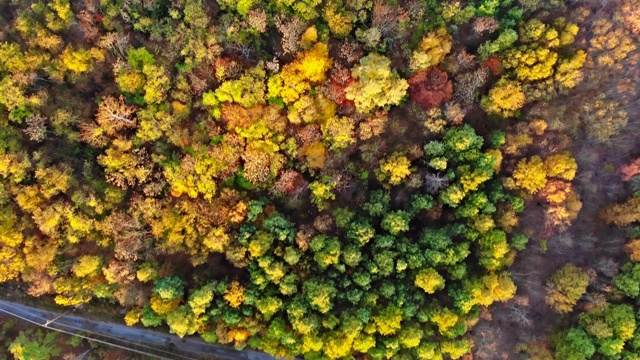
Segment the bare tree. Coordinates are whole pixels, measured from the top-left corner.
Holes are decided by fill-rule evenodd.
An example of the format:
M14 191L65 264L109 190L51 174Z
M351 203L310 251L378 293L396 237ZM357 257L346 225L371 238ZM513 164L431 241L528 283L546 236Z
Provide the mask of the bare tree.
M45 140L47 133L46 124L47 118L39 114L35 114L37 115L32 115L26 118L25 121L28 127L24 131L28 138L33 141L38 142Z
M518 325L518 328L525 328L530 329L533 325L533 321L530 314L529 302L529 298L524 296L518 296L508 303L508 307L509 315L509 319Z
M395 7L388 6L383 0L376 0L374 3L371 18L372 16L372 26L378 29L383 38L394 38L398 27L398 15Z
M449 181L447 177L443 175L441 175L430 173L426 173L424 177L426 189L430 194L436 194L440 190L447 187L449 185Z
M275 23L276 27L283 35L281 42L284 54L292 54L296 53L300 42L300 39L307 27L305 23L297 17L292 17L289 21L279 16L275 16Z

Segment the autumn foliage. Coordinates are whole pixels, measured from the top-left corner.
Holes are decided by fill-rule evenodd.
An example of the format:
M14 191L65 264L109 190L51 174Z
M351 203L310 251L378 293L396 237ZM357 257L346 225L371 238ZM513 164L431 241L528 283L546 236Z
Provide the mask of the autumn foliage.
M418 72L408 79L410 98L422 106L426 111L445 102L451 98L453 91L453 87L452 83L448 78L447 73L437 68L433 68Z
M205 341L266 352L277 358L339 359L466 359L479 338L471 330L496 302L510 302L521 279L508 269L535 258L544 241L568 229L582 208L581 193L590 174L577 166L599 156L584 150L574 159L572 142L583 134L601 143L618 135L637 113L630 102L636 98L633 67L625 65L637 58L637 5L625 0L614 22L597 20L578 3L572 16L562 17L564 4L558 1L401 1L277 0L85 1L53 0L44 2L12 1L0 35L0 281L19 292L83 311L98 307L121 313L128 326L160 327L180 337L198 335ZM549 281L547 302L562 313L569 313L584 292L586 276L580 268L564 268ZM626 226L640 220L637 197L603 209L603 221ZM616 90L603 91L594 79L599 65L611 79L627 78ZM630 188L637 187L635 164L619 169ZM633 271L618 280L628 292L636 289ZM638 258L636 239L625 247L632 259Z

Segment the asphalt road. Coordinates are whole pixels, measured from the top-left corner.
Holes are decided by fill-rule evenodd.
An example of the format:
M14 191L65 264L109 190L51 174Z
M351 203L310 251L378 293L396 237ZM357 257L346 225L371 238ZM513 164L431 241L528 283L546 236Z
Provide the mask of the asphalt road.
M80 333L87 337L114 344L120 347L131 348L154 355L159 358L170 359L218 359L241 360L273 360L273 357L264 353L252 350L245 350L239 351L233 348L206 343L198 337L189 337L181 338L177 336L160 332L112 323L87 319L82 317L47 311L13 302L0 300L0 313L15 316L46 327L53 330L61 330L67 332Z

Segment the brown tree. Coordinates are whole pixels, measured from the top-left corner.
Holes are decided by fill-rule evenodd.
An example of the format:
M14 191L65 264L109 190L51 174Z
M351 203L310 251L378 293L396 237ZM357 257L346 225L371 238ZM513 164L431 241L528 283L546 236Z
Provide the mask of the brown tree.
M430 69L418 72L409 79L410 90L409 90L411 99L421 105L424 109L428 110L445 102L451 98L453 91L453 86L446 72L436 68L432 68Z

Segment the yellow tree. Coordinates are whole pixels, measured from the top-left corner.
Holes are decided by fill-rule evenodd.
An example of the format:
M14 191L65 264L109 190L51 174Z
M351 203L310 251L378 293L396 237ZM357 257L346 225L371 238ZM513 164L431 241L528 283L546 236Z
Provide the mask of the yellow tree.
M609 206L602 211L601 216L606 223L612 223L619 226L623 226L631 224L631 223L640 221L640 197L631 197L626 202Z
M104 60L104 55L103 51L97 48L86 49L80 48L76 50L69 46L60 55L61 66L62 64L62 70L71 72L77 74L92 71L95 62L100 62Z
M555 154L548 157L545 160L544 164L546 173L548 177L557 177L564 180L570 181L574 179L577 169L577 164L575 160L570 153L562 153L560 154Z
M16 279L25 268L26 266L24 259L24 256L18 247L9 246L5 244L0 244L0 283Z
M586 293L587 286L589 285L589 277L587 273L572 264L568 264L552 275L547 284L547 290L548 294L545 298L546 303L554 310L560 313L567 313L571 312L573 308L581 297Z
M421 269L416 275L415 278L415 285L424 290L428 294L432 294L439 290L444 289L445 281L443 277L439 275L437 271L431 268Z
M316 43L311 49L299 55L294 62L284 66L282 72L272 76L268 81L268 98L281 98L285 104L290 104L294 102L304 93L310 90L312 84L319 83L326 79L325 72L331 67L332 61L329 57L328 45L324 43Z
M503 78L498 81L490 91L488 95L483 97L481 101L481 107L489 113L505 117L515 116L520 109L524 106L526 98L521 86L520 83Z
M389 184L394 185L400 184L405 178L411 174L411 162L406 156L399 152L395 152L389 157L381 161L379 170L376 171L377 176L380 181L388 181Z
M409 85L407 81L399 76L396 71L391 69L391 61L387 58L376 53L372 53L360 60L360 64L352 70L352 77L357 80L349 85L346 89L346 98L355 102L356 109L360 112L364 113L368 113L381 107L386 107L399 104L405 96Z
M443 27L426 34L421 41L417 48L413 53L410 63L410 69L416 72L438 65L451 50L452 46L452 37L447 32L446 28Z
M547 180L547 176L544 164L541 158L537 155L527 159L523 159L519 161L512 175L513 187L520 189L529 194L533 194L545 187Z

